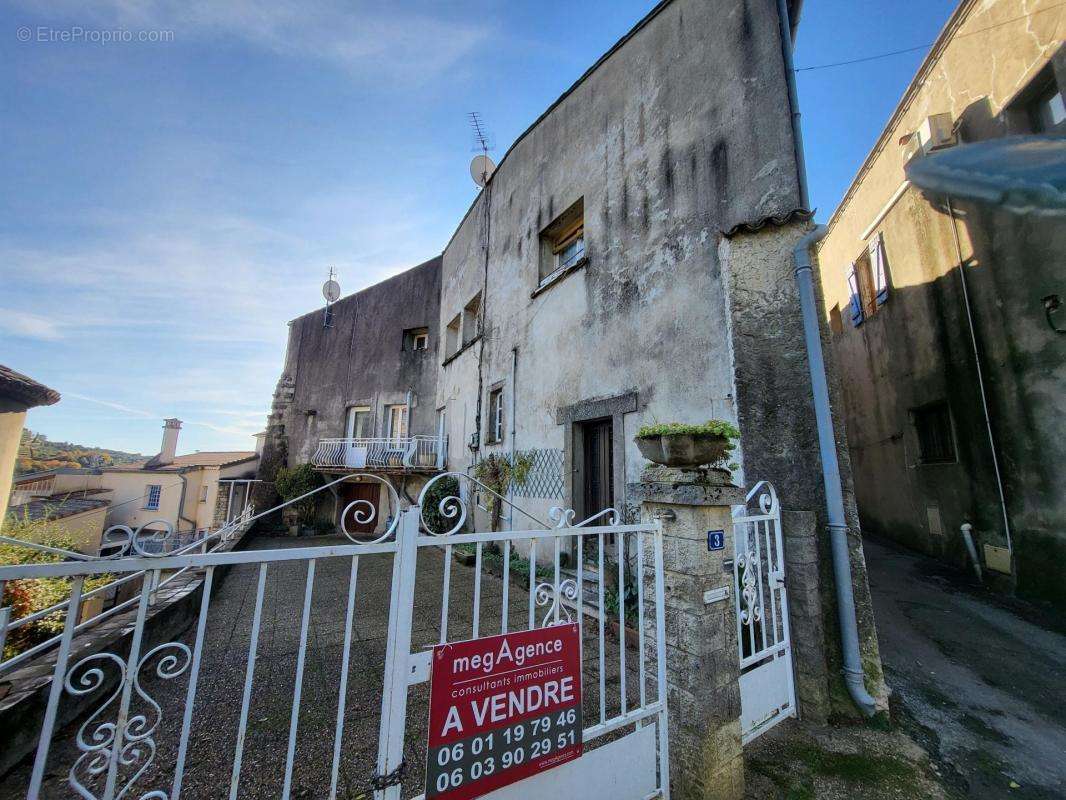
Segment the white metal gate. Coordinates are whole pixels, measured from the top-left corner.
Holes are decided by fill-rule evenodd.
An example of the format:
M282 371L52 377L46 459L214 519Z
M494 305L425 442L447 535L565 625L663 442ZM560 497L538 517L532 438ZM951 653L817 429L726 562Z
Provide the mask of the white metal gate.
M375 768L355 779L355 793L372 789L376 800L420 796L424 743L418 738L432 645L575 620L580 625L585 683L584 756L488 795L498 800L544 794L641 800L669 796L662 524L623 525L613 509L576 524L572 510L552 509L551 522L534 530L464 533L478 497L508 502L462 473L444 473L426 485L418 502L440 480L470 481L472 490L439 500L438 514L451 528L434 531L418 505L400 512L378 538L348 543L266 550L231 551L236 535L261 516L250 513L201 539L174 547L171 532L115 527L104 536L118 552L106 558L17 543L66 560L0 567L0 597L5 582L57 578L69 581L71 598L30 617L11 618L12 608L0 608L0 639L43 616L62 617L62 633L0 663L0 675L24 666L31 656L54 657L46 708L33 761L8 776L23 781L25 796L177 800L180 796L240 797L264 767L256 745L268 740L278 769L270 793L289 799L300 774L312 773L312 796L333 798L354 791L342 785L358 760L350 753L353 721L380 712ZM182 637L156 644L149 621L159 592L184 577L202 576L203 588L195 627ZM241 568L224 579L242 585L241 607L250 624L234 625L225 646L236 645L234 658L213 658L217 570ZM81 634L121 611L131 615L127 647L90 653ZM378 640L360 627L362 588L375 581L388 590L388 608ZM561 555L589 540L599 557L594 581L580 568L570 576ZM87 599L134 586L136 595L96 618L82 617ZM438 617L431 620L427 608L437 608L418 566L433 564L441 569ZM210 728L233 727L232 741L205 754L197 749ZM228 669L240 678L232 692L205 696L203 685ZM374 521L375 507L356 499L340 515L365 525ZM343 622L317 613L322 597L344 598ZM291 636L282 670L264 643L284 634ZM338 637L327 658L308 644L329 629ZM473 571L452 565L455 548L473 548ZM64 729L64 704L90 700L73 723ZM331 713L308 716L307 697L318 703L328 691ZM401 500L392 485L375 475L363 475L386 486L397 509ZM88 591L86 582L105 575L115 580ZM207 763L210 791L195 771ZM351 691L352 680L362 681L362 694Z
M740 665L741 713L742 740L747 743L786 718L796 715L796 707L785 573L785 562L778 500L773 485L763 480L747 494L745 505L734 507L734 570L736 585L735 598Z

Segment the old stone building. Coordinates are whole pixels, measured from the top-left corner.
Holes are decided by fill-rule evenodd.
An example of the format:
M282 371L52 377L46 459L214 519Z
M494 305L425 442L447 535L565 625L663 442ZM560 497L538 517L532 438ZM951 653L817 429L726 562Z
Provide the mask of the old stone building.
M260 477L271 480L279 465L311 463L331 476L357 470L371 470L395 476L398 490L409 499L416 498L425 475L445 467L445 448L434 407L436 381L439 358L437 325L441 260L439 256L394 277L291 321L284 365L274 397ZM390 494L380 484L351 481L334 492L333 522L340 523L340 513L354 501L365 500L379 507L373 525L363 525L350 514L344 521L351 531L371 532L383 525L396 510L388 507ZM261 509L272 499L264 493L257 504Z
M1061 8L1049 0L965 0L952 15L834 214L818 254L833 351L843 379L847 430L863 528L970 569L971 561L962 527L967 524L985 580L1029 596L1066 604L1066 474L1062 469L1066 407L1063 312L1056 312L1064 291L1061 255L1066 245L1066 227L1059 218L1012 212L982 203L925 194L908 180L904 167L929 153L1005 136L1063 132L1066 121L1062 89L1066 82Z
M491 456L528 459L529 475L505 490L529 514L495 521L512 529L532 529L550 519L552 507L572 508L578 521L612 506L631 519L639 514L646 463L633 440L642 424L728 420L742 431L731 476L741 487L771 480L785 512L797 693L803 713L814 719L853 710L841 678L830 539L836 537L856 601L861 653L848 668L853 697L869 692L867 714L886 703L844 438L826 415L828 448L840 463L838 520L830 526L811 375L793 251L813 226L805 202L801 158L790 109L789 61L797 2L668 0L658 4L509 147L437 259L331 306L331 328L322 309L293 321L264 464L309 462L330 473L371 469L390 474L411 498L426 476L442 469L470 474ZM369 437L396 439L387 408L407 407L410 435L427 436L439 447L434 463L419 463L409 443L386 465L346 459L345 452ZM699 774L700 753L674 749L678 767ZM428 349L407 351L408 332L425 329ZM727 715L739 711L735 675L723 702ZM352 409L366 409L369 428L352 424ZM575 551L568 558L570 569L591 569ZM725 611L715 629L730 629L736 618ZM472 521L482 531L493 521L486 513ZM702 591L691 603L705 614ZM745 497L736 487L718 497Z

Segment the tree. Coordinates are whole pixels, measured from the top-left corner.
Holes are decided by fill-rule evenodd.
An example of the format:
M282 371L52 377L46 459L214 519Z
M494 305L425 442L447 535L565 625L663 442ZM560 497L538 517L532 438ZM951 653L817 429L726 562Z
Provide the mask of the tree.
M279 468L275 478L275 489L284 501L288 501L310 492L322 486L324 481L320 473L316 472L311 464L305 463L292 468ZM311 525L315 519L320 495L315 494L293 504L301 525Z

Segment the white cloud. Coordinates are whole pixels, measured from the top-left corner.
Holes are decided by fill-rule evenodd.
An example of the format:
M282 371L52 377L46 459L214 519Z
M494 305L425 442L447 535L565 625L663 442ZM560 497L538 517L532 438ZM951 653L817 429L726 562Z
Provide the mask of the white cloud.
M55 320L39 315L11 309L0 308L0 329L14 336L42 341L56 341L63 338L60 326Z
M493 33L484 19L451 19L389 3L382 8L366 2L344 2L340 0L162 0L104 0L90 4L68 0L56 0L46 6L32 4L37 13L55 12L79 22L90 16L98 24L127 28L174 31L175 40L232 38L272 53L323 61L345 71L356 78L423 81L457 63Z

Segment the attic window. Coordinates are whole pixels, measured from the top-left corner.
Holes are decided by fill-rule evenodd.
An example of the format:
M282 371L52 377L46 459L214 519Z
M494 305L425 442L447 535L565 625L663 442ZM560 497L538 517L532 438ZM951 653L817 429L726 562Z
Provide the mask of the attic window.
M462 342L464 346L473 340L477 335L479 331L479 314L481 302L481 294L479 291L470 301L466 306L462 314Z
M565 272L582 264L586 258L583 197L579 199L541 232L541 252L539 268L539 284L544 286Z

